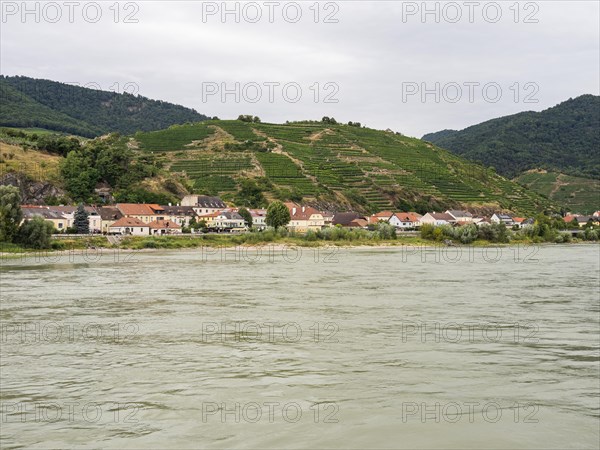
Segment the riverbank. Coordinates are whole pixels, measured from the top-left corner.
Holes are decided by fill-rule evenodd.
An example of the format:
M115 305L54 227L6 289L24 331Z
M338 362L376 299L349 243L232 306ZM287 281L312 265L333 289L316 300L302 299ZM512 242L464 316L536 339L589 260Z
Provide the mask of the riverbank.
M157 250L170 250L204 248L210 249L231 247L258 248L269 247L276 251L291 247L315 248L320 247L358 248L401 247L405 246L416 247L505 247L517 245L557 245L551 242L541 243L530 240L512 240L507 243L497 243L484 240L477 240L469 244L464 244L424 239L418 236L399 236L394 239L364 238L360 239L314 240L308 240L304 235L288 236L271 236L255 233L239 235L189 235L167 236L135 236L122 238L117 245L112 244L103 236L70 239L62 237L58 239L53 239L51 249L37 249L27 248L11 243L0 243L0 257L9 259L30 255L51 253L56 255L67 254L77 251L93 252L99 249L108 250L132 250L150 252ZM594 242L574 239L568 244L582 244Z

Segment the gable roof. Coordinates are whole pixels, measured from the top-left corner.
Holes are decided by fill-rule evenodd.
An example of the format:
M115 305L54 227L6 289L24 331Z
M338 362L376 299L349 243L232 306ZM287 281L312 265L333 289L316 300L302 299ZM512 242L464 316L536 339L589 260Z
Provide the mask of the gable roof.
M164 220L156 220L149 223L148 226L153 229L179 229L182 227L176 223L172 221Z
M418 222L422 216L419 214L415 212L400 212L394 214L400 221L405 222Z
M450 222L451 222L455 221L454 217L449 214L445 213L428 213L430 216L436 220L444 220Z
M117 220L123 217L123 215L116 206L104 206L99 208L98 207L98 212L102 220Z
M297 206L294 214L292 210L294 209L290 210L290 214L291 220L309 220L312 215L321 215L321 212L312 207L308 206L303 207Z
M196 197L196 207L209 208L226 208L227 206L220 198L215 196L210 196L200 195Z
M150 226L149 225L134 217L122 217L122 218L116 221L116 222L109 226L109 228L126 227L144 227L148 228Z
M35 217L41 217L47 220L58 219L65 219L62 213L57 211L51 210L46 206L25 206L21 208L24 219L31 219Z
M161 206L161 207L165 214L175 215L194 216L195 216L195 212L192 206L180 206L176 205L174 206L168 205L166 206Z
M454 217L455 219L459 217L466 217L470 218L473 217L472 214L467 211L459 210L449 210L445 212L447 213Z
M78 210L78 206L48 206L49 209L60 213L67 214L71 214ZM84 210L89 214L96 215L98 214L98 209L92 206L84 206Z
M160 205L154 204L144 204L124 203L120 203L116 205L123 215L152 215L161 214L164 210Z
M337 212L339 213L335 213L334 218L333 216L332 224L335 225L339 224L343 226L347 226L348 225L354 220L360 217L362 217L359 213L355 212Z

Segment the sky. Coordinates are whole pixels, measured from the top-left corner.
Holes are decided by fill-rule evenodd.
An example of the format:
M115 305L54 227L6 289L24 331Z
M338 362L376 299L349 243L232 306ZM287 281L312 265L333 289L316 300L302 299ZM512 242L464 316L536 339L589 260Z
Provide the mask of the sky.
M600 1L468 2L352 1L245 2L157 1L117 2L113 1L1 2L0 45L0 72L5 75L25 75L121 92L126 91L187 106L207 115L231 120L241 114L258 115L265 123L333 117L342 122L359 122L372 128L393 130L414 137L444 129L462 129L489 119L528 110L540 111L582 94L600 95Z

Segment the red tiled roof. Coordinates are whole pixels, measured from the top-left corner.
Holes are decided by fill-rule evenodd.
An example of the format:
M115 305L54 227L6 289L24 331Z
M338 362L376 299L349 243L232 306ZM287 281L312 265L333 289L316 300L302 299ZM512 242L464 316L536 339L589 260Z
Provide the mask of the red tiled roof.
M156 229L179 229L182 227L176 223L172 221L162 220L156 220L151 222L147 225L151 228Z
M140 204L124 203L120 203L116 205L123 215L154 215L158 214L158 211L162 211L162 209L159 205L153 204Z
M123 217L112 224L109 228L118 227L148 227L148 224L146 224L140 220L134 217Z

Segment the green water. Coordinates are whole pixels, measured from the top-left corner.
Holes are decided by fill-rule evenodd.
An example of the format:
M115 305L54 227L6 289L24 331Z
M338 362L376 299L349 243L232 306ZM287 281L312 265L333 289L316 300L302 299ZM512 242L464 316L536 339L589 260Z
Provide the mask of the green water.
M598 448L600 407L599 308L599 247L594 245L510 249L436 250L404 249L289 250L209 251L67 255L3 261L0 271L0 356L1 448Z

